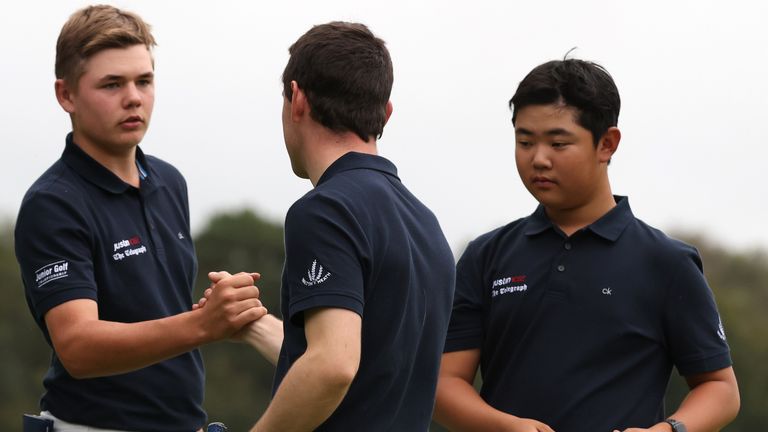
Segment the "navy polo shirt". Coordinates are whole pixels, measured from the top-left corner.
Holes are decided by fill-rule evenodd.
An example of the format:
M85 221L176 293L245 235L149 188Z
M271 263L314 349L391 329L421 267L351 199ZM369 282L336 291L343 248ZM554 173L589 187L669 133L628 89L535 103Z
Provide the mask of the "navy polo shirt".
M185 181L174 167L137 149L137 159L142 175L139 189L128 185L74 144L70 133L61 158L34 183L23 199L15 230L16 252L30 310L47 341L52 344L43 318L50 309L73 299L91 299L97 302L100 320L128 323L157 319L188 311L192 302L191 293L197 265L189 227L188 199ZM54 351L50 368L43 381L46 391L41 401L41 408L68 422L110 429L146 431L195 431L203 425L206 416L202 409L204 373L200 352L195 350L130 373L90 379L75 379L68 374Z
M470 243L457 265L457 288L445 352L481 349L482 398L496 408L517 416L541 420L559 432L623 430L628 427L648 427L664 419L663 398L673 364L683 376L710 371L731 366L729 350L712 293L704 278L700 258L695 248L670 238L634 217L626 197L617 197L617 206L594 223L567 238L547 217L542 205L531 215L482 236Z
M333 414L317 431L426 431L430 423L440 359L447 329L454 287L454 262L451 250L433 213L403 186L392 163L379 156L350 152L335 161L323 174L315 188L289 208L285 224L286 259L282 280L281 309L284 319L284 340L276 372L275 391L290 367L307 349L303 325L304 311L320 307L345 308L362 316L362 350L359 370L346 396Z

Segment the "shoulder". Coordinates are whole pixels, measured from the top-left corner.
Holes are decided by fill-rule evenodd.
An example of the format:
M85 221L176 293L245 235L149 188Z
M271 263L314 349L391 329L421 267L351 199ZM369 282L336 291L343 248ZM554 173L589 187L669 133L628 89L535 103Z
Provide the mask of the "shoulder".
M81 180L60 159L41 175L28 189L21 203L19 214L19 220L28 218L47 219L53 214L60 218L62 209L73 209L82 208L85 199L88 195Z
M308 222L325 219L338 219L341 215L351 213L349 197L337 190L325 188L316 188L308 192L294 203L289 209L286 215L286 228L300 226Z
M639 219L635 218L631 226L627 240L631 242L633 248L639 248L646 253L656 257L659 261L664 262L678 261L685 259L693 259L698 262L700 262L698 250L693 246L678 239L671 237L661 230L650 225Z

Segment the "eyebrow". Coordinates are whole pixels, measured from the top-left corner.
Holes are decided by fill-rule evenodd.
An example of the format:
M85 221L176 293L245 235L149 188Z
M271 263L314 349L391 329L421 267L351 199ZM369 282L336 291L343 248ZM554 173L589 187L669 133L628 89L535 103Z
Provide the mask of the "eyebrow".
M548 136L576 136L572 132L562 128L556 128L548 130L543 133ZM518 128L514 131L516 135L535 135L534 132L524 128Z
M121 80L125 79L125 76L121 75L115 75L110 74L103 76L100 80L100 81L104 81ZM146 78L154 78L154 72L150 71L142 74L137 77L141 79Z

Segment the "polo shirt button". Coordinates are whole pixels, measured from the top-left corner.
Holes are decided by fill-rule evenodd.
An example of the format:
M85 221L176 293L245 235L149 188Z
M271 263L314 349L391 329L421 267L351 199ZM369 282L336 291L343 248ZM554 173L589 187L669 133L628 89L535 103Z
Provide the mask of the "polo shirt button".
M566 242L564 245L564 248L567 250L571 250L572 248L572 244L570 242Z
M565 266L561 264L557 266L557 270L560 272L564 272L565 270Z

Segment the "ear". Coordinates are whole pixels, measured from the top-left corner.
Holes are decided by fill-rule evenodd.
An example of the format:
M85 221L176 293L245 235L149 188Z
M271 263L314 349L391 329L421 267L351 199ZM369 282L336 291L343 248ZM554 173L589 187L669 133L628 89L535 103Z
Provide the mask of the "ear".
M291 85L292 94L291 101L291 118L294 122L298 122L309 110L309 106L304 92L298 85L296 81L291 81L290 85Z
M61 107L68 113L72 114L75 109L72 97L74 93L70 88L64 79L57 79L54 86L55 88L55 94L58 101Z
M387 123L393 111L393 106L391 101L388 101L385 108L385 124Z
M601 138L597 146L597 150L600 163L601 162L609 163L613 154L617 151L621 136L620 130L616 127L610 127Z

